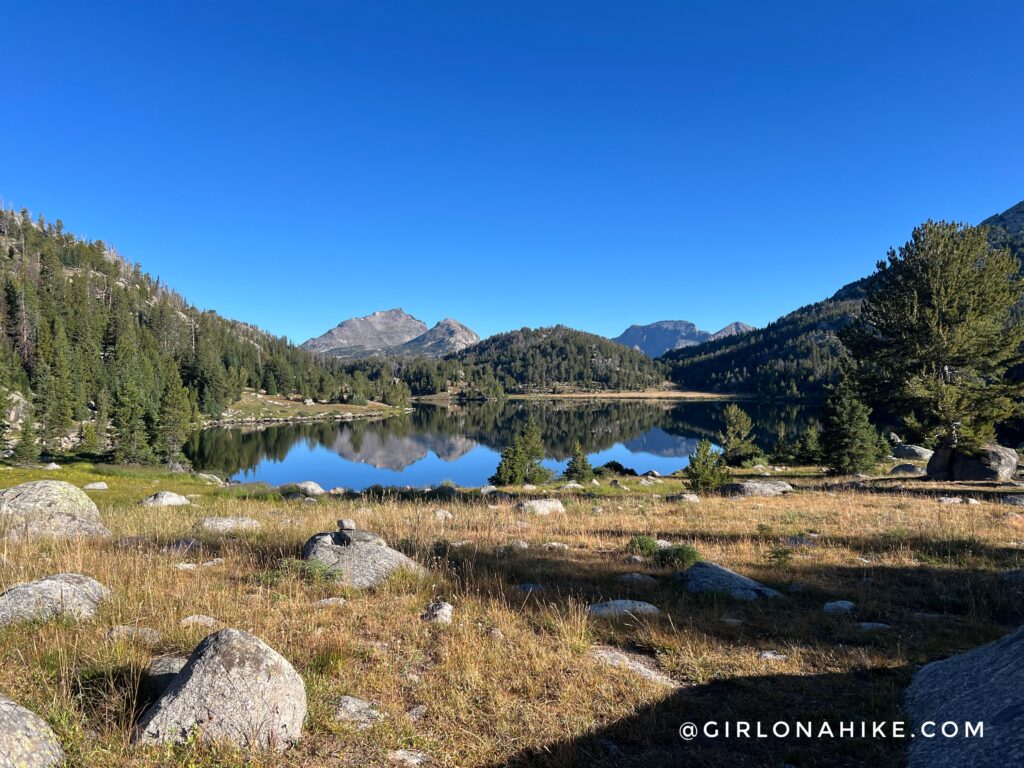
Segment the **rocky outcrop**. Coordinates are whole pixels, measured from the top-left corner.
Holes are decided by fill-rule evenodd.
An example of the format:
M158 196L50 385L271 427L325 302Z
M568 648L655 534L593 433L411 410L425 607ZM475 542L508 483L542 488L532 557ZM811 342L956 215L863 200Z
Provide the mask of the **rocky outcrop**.
M921 477L926 475L926 470L923 468L913 464L906 463L894 466L889 472L889 476L915 477Z
M83 491L70 483L54 480L40 480L21 484L0 492L0 532L7 537L15 540L43 538L110 537L110 531L105 527L95 504Z
M418 574L426 573L425 568L402 553L388 547L384 539L369 532L353 530L341 530L316 534L307 541L302 550L302 559L320 563L343 584L361 589L373 588L399 570L408 570Z
M993 444L988 444L972 451L953 448L941 448L936 450L928 462L927 473L929 479L949 481L1006 481L1012 479L1018 467L1018 453L1013 449Z
M675 578L683 584L689 593L719 593L726 594L736 600L751 601L763 598L781 598L781 593L754 580L711 562L700 562L693 565L685 571L677 574Z
M60 617L67 617L78 620L85 620L94 616L101 602L109 598L110 590L95 580L80 574L62 573L34 581L14 585L0 595L0 626L25 621L45 621Z
M27 709L0 695L0 768L46 768L64 763L64 753L53 731L43 719Z
M968 652L926 665L916 673L906 691L903 706L917 730L924 723L936 723L936 731L942 723L957 722L960 728L959 734L951 738L917 738L909 741L907 768L956 768L963 766L990 768L1021 764L1024 759L1024 668L1024 627L1006 637ZM984 737L967 737L964 733L965 722L984 722Z
M305 685L301 677L286 659L261 640L246 632L234 629L224 629L204 639L156 702L143 713L132 740L140 744L163 743L180 744L195 738L204 742L220 742L251 748L283 750L300 737L307 708Z

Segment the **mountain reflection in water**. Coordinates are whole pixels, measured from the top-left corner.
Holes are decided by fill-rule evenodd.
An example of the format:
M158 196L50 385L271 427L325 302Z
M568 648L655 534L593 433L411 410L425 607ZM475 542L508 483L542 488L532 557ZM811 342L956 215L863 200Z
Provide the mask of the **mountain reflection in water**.
M614 460L642 472L653 469L665 474L683 468L700 438L714 439L722 427L723 403L622 400L581 401L559 400L536 401L511 400L446 406L420 403L412 413L373 422L321 422L233 428L212 428L193 434L184 452L197 469L216 471L244 481L260 481L276 484L312 479L326 488L340 486L358 490L375 484L388 485L433 486L446 479L467 486L482 486L497 466L501 452L532 414L542 428L548 467L562 471L577 439L596 465ZM767 449L774 440L780 425L791 435L817 415L806 407L773 403L744 403L743 407L754 419L756 440Z

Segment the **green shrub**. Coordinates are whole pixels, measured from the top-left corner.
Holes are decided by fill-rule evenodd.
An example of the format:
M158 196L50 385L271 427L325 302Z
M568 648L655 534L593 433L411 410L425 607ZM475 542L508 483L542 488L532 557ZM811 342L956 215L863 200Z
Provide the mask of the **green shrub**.
M714 492L729 479L729 473L721 453L715 451L709 439L702 439L689 459L689 464L684 471L690 490L696 493Z
M629 553L640 554L649 556L654 554L657 550L657 542L654 537L647 535L634 535L627 544L626 548Z
M696 548L688 544L679 544L656 550L653 561L658 565L665 567L672 567L682 570L704 559Z

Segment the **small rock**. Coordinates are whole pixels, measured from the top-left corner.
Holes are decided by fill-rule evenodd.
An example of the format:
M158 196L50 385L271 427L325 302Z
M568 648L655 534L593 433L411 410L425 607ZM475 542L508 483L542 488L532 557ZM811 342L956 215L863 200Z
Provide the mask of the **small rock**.
M69 483L57 480L40 480L25 483L0 491L0 536L14 540L49 538L63 539L89 537L105 538L111 536L110 532L104 525L96 505L83 490Z
M441 624L451 624L453 620L454 607L449 603L441 601L436 601L427 606L420 619L430 623Z
M453 519L452 513L444 509L436 509L433 513L434 519L439 522L444 522Z
M388 760L390 764L406 768L414 768L418 766L428 765L431 762L429 756L419 751L404 749L390 751L388 754Z
M911 464L900 464L893 467L889 472L890 476L923 477L927 474L924 468Z
M406 716L411 722L416 723L424 719L428 711L427 705L421 704L411 708L406 712Z
M162 637L158 630L151 628L128 625L115 625L108 630L106 637L107 641L112 643L121 642L136 642L143 645L152 646L158 645L161 641Z
M592 604L586 610L588 616L606 618L617 618L640 615L660 615L660 610L652 604L641 601L619 599Z
M744 481L746 482L731 483L723 485L720 490L723 495L751 497L768 497L779 496L793 491L792 485L782 481Z
M565 551L569 549L569 545L564 543L558 542L548 542L543 545L543 550L554 551Z
M789 658L787 655L771 650L760 651L757 659L769 661L783 661Z
M341 597L329 597L318 600L313 603L314 606L323 608L328 607L340 607L346 604L346 599Z
M823 607L824 612L831 615L850 614L857 608L853 602L846 600L838 600L826 603Z
M320 485L312 481L304 481L295 484L293 487L288 487L289 490L304 497L315 497L324 495L326 493Z
M496 487L492 485L485 485L478 490L481 495L488 495L497 491Z
M641 677L650 682L667 687L677 688L679 684L655 668L649 663L634 655L630 655L616 649L599 646L590 648L589 654L592 659L608 666L627 670Z
M234 533L242 531L255 531L260 529L261 525L258 521L252 518L244 517L205 517L196 525L200 530L211 533Z
M519 502L516 506L517 511L530 513L535 515L544 516L554 513L564 513L565 509L561 500L557 499L540 499L538 500L530 500Z
M580 484L575 482L571 482L565 484L561 486L561 490L578 490L584 487Z
M214 617L200 614L183 617L179 622L179 626L184 627L197 627L207 629L217 629L221 627L222 623Z
M857 628L863 631L871 632L878 631L886 631L891 629L891 625L879 622L857 622Z
M616 578L616 581L627 584L642 586L652 585L657 583L657 579L647 574L634 572L621 575Z
M42 469L48 471L54 471L62 469L58 464L52 462L43 466Z
M684 572L676 574L675 578L681 581L690 593L724 593L737 600L752 601L762 598L778 598L782 596L779 592L760 583L724 567L710 562L698 562L691 566Z
M347 695L341 697L335 712L335 720L354 724L359 730L368 729L383 717L367 700Z
M139 502L143 505L164 507L173 506L185 506L191 503L186 497L176 493L168 491L161 491Z
M107 483L102 481L88 483L83 486L83 490L90 491L105 491L109 489Z

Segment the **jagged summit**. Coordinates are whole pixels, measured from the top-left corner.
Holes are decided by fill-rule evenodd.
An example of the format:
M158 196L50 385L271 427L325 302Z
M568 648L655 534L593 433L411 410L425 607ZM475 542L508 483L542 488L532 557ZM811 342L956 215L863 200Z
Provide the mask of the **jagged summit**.
M480 339L470 328L448 317L428 330L428 326L399 307L345 320L329 331L304 343L303 347L318 354L343 358L359 358L390 354L406 356L420 356L439 357L459 351Z

